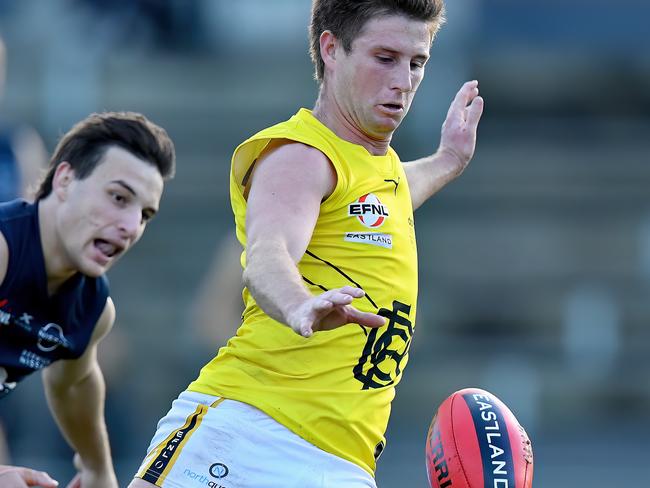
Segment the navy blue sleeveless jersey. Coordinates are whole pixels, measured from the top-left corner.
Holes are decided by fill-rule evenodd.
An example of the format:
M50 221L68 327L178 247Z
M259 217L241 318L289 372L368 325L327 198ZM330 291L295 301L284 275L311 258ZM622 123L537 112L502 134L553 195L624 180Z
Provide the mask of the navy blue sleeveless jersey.
M31 204L21 199L0 204L0 229L8 245L9 257L6 275L0 287L0 397L4 396L14 388L16 383L29 374L61 359L72 359L80 357L86 349L96 324L106 304L108 293L108 283L105 277L91 278L78 273L65 282L55 295L48 296L46 274L38 221L38 204Z

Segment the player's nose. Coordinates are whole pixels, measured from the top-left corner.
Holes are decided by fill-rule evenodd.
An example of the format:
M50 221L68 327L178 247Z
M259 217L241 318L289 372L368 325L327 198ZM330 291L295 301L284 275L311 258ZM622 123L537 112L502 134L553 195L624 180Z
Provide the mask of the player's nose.
M391 88L396 89L404 93L412 91L413 87L412 78L411 68L409 63L399 63L393 71L393 75L391 79L392 84Z
M143 222L141 213L139 209L129 209L128 211L124 212L118 224L119 229L122 237L132 242L139 238L143 228Z

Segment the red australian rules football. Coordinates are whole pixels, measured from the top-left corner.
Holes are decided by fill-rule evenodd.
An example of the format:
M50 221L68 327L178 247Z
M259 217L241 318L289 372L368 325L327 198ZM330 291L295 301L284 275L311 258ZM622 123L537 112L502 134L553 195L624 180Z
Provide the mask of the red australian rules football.
M484 390L473 388L467 388L454 393L444 400L433 419L428 432L426 447L426 464L429 483L432 488L528 488L532 487L533 469L533 459L532 446L527 434L508 407L494 395Z

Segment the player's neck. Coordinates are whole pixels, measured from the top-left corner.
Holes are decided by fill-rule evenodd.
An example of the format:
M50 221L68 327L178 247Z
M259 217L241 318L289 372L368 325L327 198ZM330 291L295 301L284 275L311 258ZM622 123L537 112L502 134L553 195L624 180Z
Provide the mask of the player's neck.
M50 296L56 293L63 283L73 276L77 271L69 265L56 225L55 205L52 194L39 202L38 213L39 211L39 228L42 251L44 260L48 292Z
M360 145L366 149L369 153L375 156L382 156L387 153L391 140L390 136L380 139L373 138L363 131L341 108L332 98L325 95L322 89L311 113L323 124L335 133L338 137L354 144Z

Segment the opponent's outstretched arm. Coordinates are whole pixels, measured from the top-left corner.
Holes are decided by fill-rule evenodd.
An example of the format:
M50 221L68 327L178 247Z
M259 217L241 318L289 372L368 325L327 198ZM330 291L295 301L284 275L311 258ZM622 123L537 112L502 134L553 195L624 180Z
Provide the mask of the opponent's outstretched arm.
M377 314L362 312L350 305L354 299L364 296L363 290L349 286L331 290L316 296L312 295L304 283L296 265L305 253L319 214L321 202L334 190L336 183L336 174L329 160L317 149L298 143L288 142L265 152L257 162L252 178L248 199L246 225L247 243L244 282L260 307L272 318L289 326L297 333L309 338L314 331L334 328L350 323L356 323L370 327L377 327L385 324L385 319Z
M484 101L479 95L478 82L474 80L465 83L458 92L451 104L442 127L440 144L438 150L432 155L413 161L404 163L404 168L408 181L414 210L424 203L430 197L463 172L474 154L476 143L477 127L483 111Z
M79 473L69 484L69 488L117 488L117 480L114 471L104 416L105 384L97 359L97 344L108 332L113 324L115 316L115 308L109 297L105 308L94 331L87 349L79 359L58 361L43 370L43 379L47 400L51 411L63 435L76 452L75 465Z

